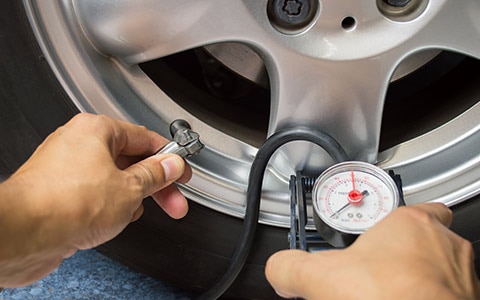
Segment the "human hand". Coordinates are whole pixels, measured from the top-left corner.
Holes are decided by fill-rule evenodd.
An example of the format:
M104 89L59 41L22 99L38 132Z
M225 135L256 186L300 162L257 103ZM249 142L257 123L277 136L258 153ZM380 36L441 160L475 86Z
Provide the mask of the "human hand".
M437 202L399 208L361 236L349 247L343 250L335 250L312 253L296 250L285 250L272 255L267 262L266 271L267 278L279 295L286 297L302 297L308 299L469 299L480 299L480 285L473 266L473 251L470 243L448 229L452 219L452 212L444 205Z
M143 127L101 116L80 114L58 129L47 138L24 165L0 186L0 226L0 235L5 242L0 247L0 286L24 284L39 279L52 270L65 258L73 254L76 250L92 248L115 237L131 222L139 218L143 211L142 200L150 194L168 215L174 218L181 218L187 213L188 207L186 199L172 183L176 181L185 182L191 178L191 170L177 154L152 155L169 141ZM28 274L28 278L13 278L11 274ZM1 274L5 275L11 283L5 281ZM9 264L1 264L8 260Z

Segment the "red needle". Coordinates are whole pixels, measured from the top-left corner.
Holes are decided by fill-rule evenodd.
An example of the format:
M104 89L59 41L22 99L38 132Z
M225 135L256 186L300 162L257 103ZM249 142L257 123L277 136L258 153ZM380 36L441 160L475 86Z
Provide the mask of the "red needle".
M355 177L353 169L351 172L352 187L353 187L352 191L350 191L348 195L349 199L349 203L353 205L358 205L362 203L363 196L361 192L356 189L355 182Z
M354 191L356 190L355 183L354 171L352 169L351 171L351 175L353 190Z

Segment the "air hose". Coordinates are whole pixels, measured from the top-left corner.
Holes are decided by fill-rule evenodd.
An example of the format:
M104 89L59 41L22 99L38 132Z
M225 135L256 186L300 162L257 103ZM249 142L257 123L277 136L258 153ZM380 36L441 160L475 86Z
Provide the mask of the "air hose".
M295 127L295 128L280 130L267 139L264 144L260 147L255 157L250 170L246 195L246 207L241 236L231 260L228 268L222 277L209 289L204 294L200 295L198 299L210 300L219 298L231 285L237 277L244 265L252 247L258 222L263 179L266 168L271 157L278 148L287 143L294 141L305 141L313 143L321 147L337 162L344 161L348 159L346 152L337 141L328 134L305 127Z

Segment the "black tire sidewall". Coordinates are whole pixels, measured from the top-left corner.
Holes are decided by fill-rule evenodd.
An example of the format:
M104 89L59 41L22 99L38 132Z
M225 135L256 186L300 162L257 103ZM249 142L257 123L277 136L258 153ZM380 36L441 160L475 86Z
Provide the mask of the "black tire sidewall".
M54 76L34 37L24 11L21 1L1 1L0 10L2 14L0 28L0 131L1 143L0 148L2 155L0 155L0 176L6 176L16 170L33 152L39 144L48 134L67 121L78 111L72 104Z

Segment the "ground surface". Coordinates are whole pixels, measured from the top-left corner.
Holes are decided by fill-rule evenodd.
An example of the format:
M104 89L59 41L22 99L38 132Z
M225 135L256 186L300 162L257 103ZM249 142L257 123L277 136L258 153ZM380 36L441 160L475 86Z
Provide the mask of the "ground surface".
M112 260L93 250L79 251L72 257L64 261L62 265L51 274L42 280L26 287L14 289L6 289L0 292L0 299L66 299L147 299L186 300L190 299L189 295L184 292L173 288L168 285L136 272Z

